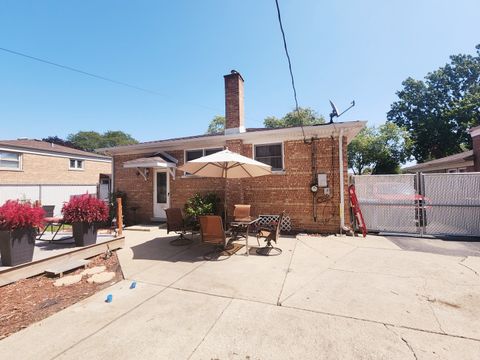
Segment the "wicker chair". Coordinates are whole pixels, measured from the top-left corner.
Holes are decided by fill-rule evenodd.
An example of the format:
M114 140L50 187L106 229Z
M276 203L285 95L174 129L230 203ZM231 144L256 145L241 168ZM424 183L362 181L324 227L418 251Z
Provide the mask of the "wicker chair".
M226 236L223 225L222 219L220 216L208 215L206 216L200 216L199 219L200 227L201 243L213 245L215 246L215 249L204 254L204 259L209 260L220 260L221 255L229 257L231 255L226 251L227 241Z
M256 249L257 254L266 256L271 255L279 255L283 252L281 249L272 245L272 241L276 243L280 236L281 225L285 211L279 215L278 221L268 228L260 228L257 233L257 242L262 237L267 244L263 247Z
M179 235L177 238L170 241L170 244L174 246L181 246L190 245L194 240L186 237L187 232L191 232L193 238L193 229L187 226L181 210L180 208L169 208L165 210L167 219L167 234L173 231Z

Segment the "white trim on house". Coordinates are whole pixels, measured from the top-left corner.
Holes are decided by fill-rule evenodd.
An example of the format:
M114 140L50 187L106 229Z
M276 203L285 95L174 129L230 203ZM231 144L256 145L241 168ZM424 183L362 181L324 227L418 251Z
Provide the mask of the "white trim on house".
M242 140L244 144L250 144L262 142L280 142L296 140L303 140L303 135L301 127L292 127L290 128L283 128L260 131L252 131L241 133L222 135L216 135L186 138L181 138L130 145L98 149L98 150L112 155L131 154L140 154L148 152L177 150L209 148L226 147L226 140ZM303 127L307 139L314 137L338 137L340 130L344 129L344 135L347 139L347 144L365 127L366 121L349 122L332 124L327 124Z
M68 153L63 154L38 150L32 150L16 148L3 146L0 146L0 151L13 152L23 154L31 154L35 155L48 156L64 158L72 159L73 158L80 160L84 160L91 161L111 163L111 159L99 158L94 156L88 157L90 156L85 156L73 154L66 154Z

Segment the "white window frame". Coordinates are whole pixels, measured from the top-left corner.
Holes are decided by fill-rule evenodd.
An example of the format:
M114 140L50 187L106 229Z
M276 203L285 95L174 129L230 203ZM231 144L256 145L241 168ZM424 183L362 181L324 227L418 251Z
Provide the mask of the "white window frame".
M83 171L84 169L84 161L86 161L82 159L70 158L69 161L69 170L78 171ZM72 167L71 164L72 161L74 161L76 165L74 166L76 167ZM79 168L78 165L80 162L81 166Z
M202 155L201 157L205 156L206 150L220 149L219 150L219 151L223 151L224 150L224 146L213 146L215 147L198 148L186 149L184 150L183 163L185 164L187 161L187 152L194 151L202 151ZM198 177L200 176L193 175L186 172L185 171L183 177Z
M21 153L16 152L12 151L7 151L1 150L0 153L6 153L15 154L18 156L18 160L17 161L6 159L2 159L2 161L5 161L14 163L18 163L18 167L17 168L1 167L0 165L0 170L11 171L22 171L23 167L23 154Z
M285 157L284 146L284 142L280 142L276 141L277 142L259 143L253 143L252 154L254 160L256 160L256 147L258 146L277 145L281 145L282 168L283 169L279 169L273 170L272 168L272 173L277 174L284 174L285 172Z

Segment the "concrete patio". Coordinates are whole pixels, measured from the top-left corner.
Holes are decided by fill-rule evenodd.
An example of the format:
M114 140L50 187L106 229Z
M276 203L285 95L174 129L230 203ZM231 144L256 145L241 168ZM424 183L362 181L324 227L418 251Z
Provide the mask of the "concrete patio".
M148 231L125 231L127 247L118 252L126 280L18 333L0 341L0 353L6 358L39 359L105 359L155 358L160 359L461 359L479 359L480 350L480 256L455 256L404 250L382 236L369 236L365 239L344 237L283 237L279 243L284 253L278 257L245 256L245 247L225 261L207 262L202 256L209 248L198 244L187 247L171 247L165 231L153 228ZM113 302L108 304L103 301L108 293L113 295ZM129 289L131 280L137 280L137 288Z

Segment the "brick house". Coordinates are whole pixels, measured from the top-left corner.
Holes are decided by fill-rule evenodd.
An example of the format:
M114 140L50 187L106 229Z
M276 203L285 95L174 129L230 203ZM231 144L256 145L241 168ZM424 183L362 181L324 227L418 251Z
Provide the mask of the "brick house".
M405 171L411 173L421 172L426 173L452 173L475 172L480 172L480 126L477 126L470 129L469 131L472 138L472 150L468 150L461 153L456 154L429 161L404 168Z
M225 92L226 124L224 133L211 135L201 135L147 142L133 145L100 149L113 157L113 177L114 189L127 192L128 208L135 207L137 220L144 222L165 219L164 209L168 207L183 207L188 198L195 193L216 192L223 201L225 193L228 200L228 214L232 214L234 204L242 203L251 204L253 215L277 214L284 210L291 220L293 229L321 232L338 232L342 222L348 223L347 160L346 146L364 126L365 122L351 122L275 129L259 128L246 128L244 121L244 80L238 72L234 71L225 76ZM274 174L256 178L233 180L193 177L176 169L184 162L219 151L225 148L271 165ZM311 184L320 182L319 191L315 194L311 192Z
M104 197L108 197L112 162L110 157L67 147L38 140L26 139L0 140L0 204L9 199L27 199L33 201L39 200L45 205L55 205L57 214L61 209L62 202L69 199L70 195L86 193L100 193Z

